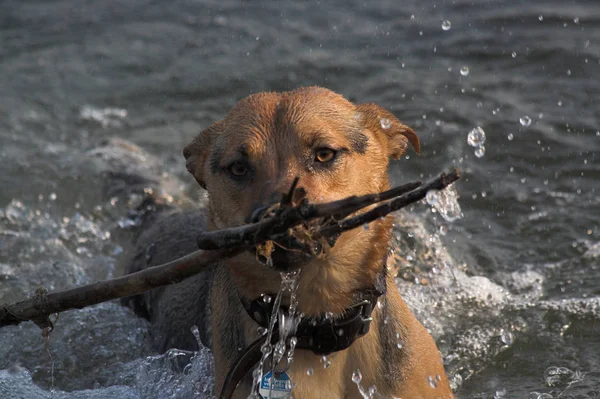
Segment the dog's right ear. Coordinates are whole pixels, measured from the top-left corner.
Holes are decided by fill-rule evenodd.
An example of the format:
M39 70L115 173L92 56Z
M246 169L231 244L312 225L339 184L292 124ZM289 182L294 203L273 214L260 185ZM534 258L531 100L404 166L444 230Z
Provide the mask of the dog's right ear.
M200 133L184 148L183 153L186 160L186 168L191 173L202 188L206 189L204 170L205 163L207 158L214 135L221 131L222 126L222 122L216 122Z

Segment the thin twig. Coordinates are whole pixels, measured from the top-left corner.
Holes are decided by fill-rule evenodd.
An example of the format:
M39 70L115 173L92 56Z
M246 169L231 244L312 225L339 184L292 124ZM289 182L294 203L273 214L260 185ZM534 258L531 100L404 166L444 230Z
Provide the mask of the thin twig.
M317 239L321 237L329 237L360 226L380 218L392 212L396 211L420 200L426 197L428 191L433 190L440 190L445 188L460 178L458 170L454 170L448 174L443 173L438 177L430 181L426 184L397 198L388 201L366 212L352 218L346 219L336 224L319 229L316 233L314 238Z
M295 207L289 207L281 209L280 213L256 223L222 230L201 233L198 238L198 248L209 250L231 247L238 245L255 245L265 241L272 237L287 234L289 229L311 220L334 215L338 220L374 203L393 198L410 191L420 186L422 182L412 182L391 189L381 193L358 196L353 196L340 200L327 203L311 204L304 202Z

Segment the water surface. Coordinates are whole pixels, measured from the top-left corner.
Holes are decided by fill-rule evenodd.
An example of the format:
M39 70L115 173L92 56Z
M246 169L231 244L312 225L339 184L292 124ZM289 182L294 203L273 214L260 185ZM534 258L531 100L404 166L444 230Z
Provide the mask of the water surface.
M3 0L0 9L0 302L12 302L29 296L39 285L55 290L120 274L119 263L127 253L131 210L139 199L108 193L101 171L131 168L163 187L165 196L177 202L200 194L185 170L181 150L196 133L225 114L234 103L250 93L322 84L356 102L375 102L387 108L420 134L423 156L409 154L390 168L395 183L426 177L451 166L461 167L465 177L456 185L464 218L449 224L425 205L415 206L399 225L398 239L408 247L415 235L420 241L405 267L433 271L430 286L401 281L399 288L438 341L451 375L462 381L459 398L521 398L526 397L597 398L600 394L600 104L600 4L596 1L497 1L310 1L106 1L100 2ZM62 315L47 348L33 325L0 330L0 374L0 391L6 397L46 398L51 388L67 398L168 397L204 396L202 388L192 387L175 360L190 354L155 357L147 341L148 326L126 309L110 304ZM134 154L113 148L92 151L113 136L129 141L142 148ZM468 132L479 126L486 133L485 153L479 158L467 141ZM194 364L202 382L211 385L207 354Z

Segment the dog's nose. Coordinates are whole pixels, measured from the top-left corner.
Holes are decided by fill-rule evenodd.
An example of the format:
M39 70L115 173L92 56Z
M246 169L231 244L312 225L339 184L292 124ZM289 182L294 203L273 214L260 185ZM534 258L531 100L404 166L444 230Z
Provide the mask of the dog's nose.
M271 206L261 206L263 205L255 207L255 208L250 215L246 220L246 223L256 223L260 221L270 207Z

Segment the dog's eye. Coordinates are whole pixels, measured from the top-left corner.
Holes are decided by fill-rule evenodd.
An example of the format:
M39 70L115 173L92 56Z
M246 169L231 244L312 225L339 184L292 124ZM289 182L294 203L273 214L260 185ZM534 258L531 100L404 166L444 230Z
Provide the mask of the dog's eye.
M328 148L321 148L316 151L315 156L315 161L321 163L328 163L334 160L336 156L337 152L335 150Z
M248 168L244 163L237 161L233 163L228 167L228 172L229 170L230 174L236 177L241 177L245 176L248 172Z

